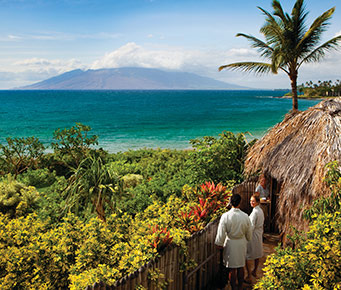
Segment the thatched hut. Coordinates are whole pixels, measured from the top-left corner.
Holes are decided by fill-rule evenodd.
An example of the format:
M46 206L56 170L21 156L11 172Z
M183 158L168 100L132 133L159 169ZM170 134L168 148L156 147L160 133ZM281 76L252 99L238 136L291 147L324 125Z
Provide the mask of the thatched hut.
M245 164L245 173L250 175L260 170L264 172L276 186L273 193L274 197L272 201L277 203L271 207L276 211L272 213L281 232L287 233L291 224L300 229L304 229L307 224L302 219L303 210L311 205L313 200L320 196L327 195L329 191L324 181L325 165L332 161L341 160L341 98L325 100L303 112L288 114L283 121L275 126L261 139L256 142L249 152Z

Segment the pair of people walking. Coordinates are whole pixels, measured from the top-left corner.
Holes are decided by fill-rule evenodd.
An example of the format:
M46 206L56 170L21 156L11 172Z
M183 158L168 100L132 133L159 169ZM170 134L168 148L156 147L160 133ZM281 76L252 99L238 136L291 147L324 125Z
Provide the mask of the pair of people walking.
M264 215L262 210L259 206L260 201L259 196L255 195L252 196L250 202L253 210L250 216L240 210L241 195L235 193L231 198L232 209L222 215L219 223L215 242L217 247L224 250L224 263L227 268L229 268L229 278L232 289L237 289L237 280L238 282L238 289L242 289L244 278L244 267L246 264L247 274L246 281L251 282L251 275L256 276L257 269L259 264L259 260L263 255L263 233ZM255 262L254 268L251 272L249 262L245 260L254 260Z

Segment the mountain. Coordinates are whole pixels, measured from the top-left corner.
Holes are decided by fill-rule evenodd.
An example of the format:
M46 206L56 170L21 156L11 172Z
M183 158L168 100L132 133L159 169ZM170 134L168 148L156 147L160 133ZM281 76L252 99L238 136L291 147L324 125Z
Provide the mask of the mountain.
M16 89L40 90L110 90L159 89L246 89L237 85L227 83L210 78L197 75L192 73L167 71L157 69L130 67L124 68L102 69L84 71L79 69L67 72L40 82L30 85L18 88Z

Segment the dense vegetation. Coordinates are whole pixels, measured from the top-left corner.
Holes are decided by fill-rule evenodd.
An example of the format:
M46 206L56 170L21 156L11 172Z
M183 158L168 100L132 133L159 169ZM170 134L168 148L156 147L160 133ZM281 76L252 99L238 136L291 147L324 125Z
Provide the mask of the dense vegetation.
M255 289L341 289L341 178L340 165L336 162L328 164L329 170L326 178L331 190L331 195L326 198L321 198L315 201L313 206L305 212L305 217L310 221L310 230L306 233L301 233L297 232L291 238L295 246L294 248L277 248L276 253L269 256L263 269L265 274L255 287Z
M204 227L209 221L217 217L224 211L231 186L236 182L242 181L243 163L249 145L242 134L236 135L226 131L216 138L212 137L190 140L194 150L181 151L177 150L146 149L110 154L101 149L95 149L97 137L90 134L90 127L78 123L72 128L54 131L53 153L46 153L45 148L37 138L7 138L7 143L0 145L1 158L0 205L0 289L49 289L62 288L81 289L99 280L112 284L123 276L136 270L171 243L179 245L186 257L185 238ZM182 267L191 267L191 258L187 257Z
M45 153L45 148L36 137L7 139L7 144L0 145L1 158L0 197L0 289L82 289L100 279L110 285L122 277L138 269L172 243L179 246L185 258L181 269L193 268L194 262L187 254L185 239L224 212L233 183L242 181L243 162L249 145L242 134L236 135L224 131L218 138L206 137L190 141L194 150L182 151L176 150L146 149L110 154L100 149L93 149L97 142L97 136L89 136L90 128L78 123L72 129L56 130L52 153ZM254 288L259 289L339 289L341 285L341 236L341 176L339 164L331 163L326 178L332 193L330 197L317 200L305 214L310 223L309 233L297 233L292 238L295 248L278 249L267 260L264 276Z
M341 81L337 79L334 83L330 80L328 81L320 81L319 80L317 84L311 81L301 85L298 88L299 92L304 94L304 97L330 97L341 96Z

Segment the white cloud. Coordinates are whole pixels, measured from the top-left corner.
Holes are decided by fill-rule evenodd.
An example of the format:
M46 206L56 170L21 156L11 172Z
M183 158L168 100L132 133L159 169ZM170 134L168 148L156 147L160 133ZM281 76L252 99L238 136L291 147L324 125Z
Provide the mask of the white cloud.
M8 35L8 39L12 40L16 40L21 39L21 37L14 35Z
M0 36L0 41L4 42L15 41L59 41L63 40L72 41L83 39L92 39L97 40L106 39L104 40L111 39L116 39L122 36L121 34L117 33L112 33L102 32L91 34L85 34L87 33L79 34L63 33L52 31L44 31L42 32L33 33L29 34L15 35L11 34L4 36Z
M174 70L190 72L205 76L211 77L223 81L256 88L289 88L290 84L288 77L285 73L258 77L251 74L247 74L240 72L225 70L218 73L218 67L225 64L241 61L259 61L260 59L256 50L248 48L234 48L227 50L191 50L178 47L160 46L143 46L130 42L107 54L90 64L85 64L76 59L72 59L62 60L58 59L36 58L25 59L14 63L11 68L7 70L19 86L21 81L23 85L42 80L75 69L85 69L90 68L94 69L124 67L139 67L156 68L168 70ZM335 80L340 78L341 72L341 52L334 51L327 54L324 60L319 63L309 64L303 65L299 72L299 83L311 80L315 81L320 80ZM6 88L5 83L8 79L3 72L0 76L0 88Z
M130 42L111 52L106 54L104 57L94 62L91 66L92 69L131 66L154 68L160 68L174 70L191 70L191 68L196 68L201 67L205 68L210 67L216 69L223 64L232 62L251 59L255 60L259 59L257 52L247 48L235 48L225 51L201 50L186 50L181 48L167 47L148 49L133 42Z
M4 36L0 36L0 41L5 42L10 42L17 41L21 40L21 37L16 35L9 34L9 35Z
M85 68L85 66L81 64L81 62L75 59L65 60L50 60L42 58L30 58L32 59L27 59L15 62L14 65L21 67L25 67L24 71L25 70L29 69L31 71L37 73L43 73L45 72L49 74L49 75L53 74L57 74L61 73L75 69L81 68Z
M257 52L253 49L245 48L232 48L226 52L226 55L232 57L243 57L248 56L246 57L253 56L258 56Z
M123 46L112 52L108 53L102 58L94 62L91 66L92 69L104 68L137 66L138 67L156 68L171 69L180 69L184 63L185 59L184 60L185 55L184 51L178 50L148 50L140 46L133 42L131 42Z

